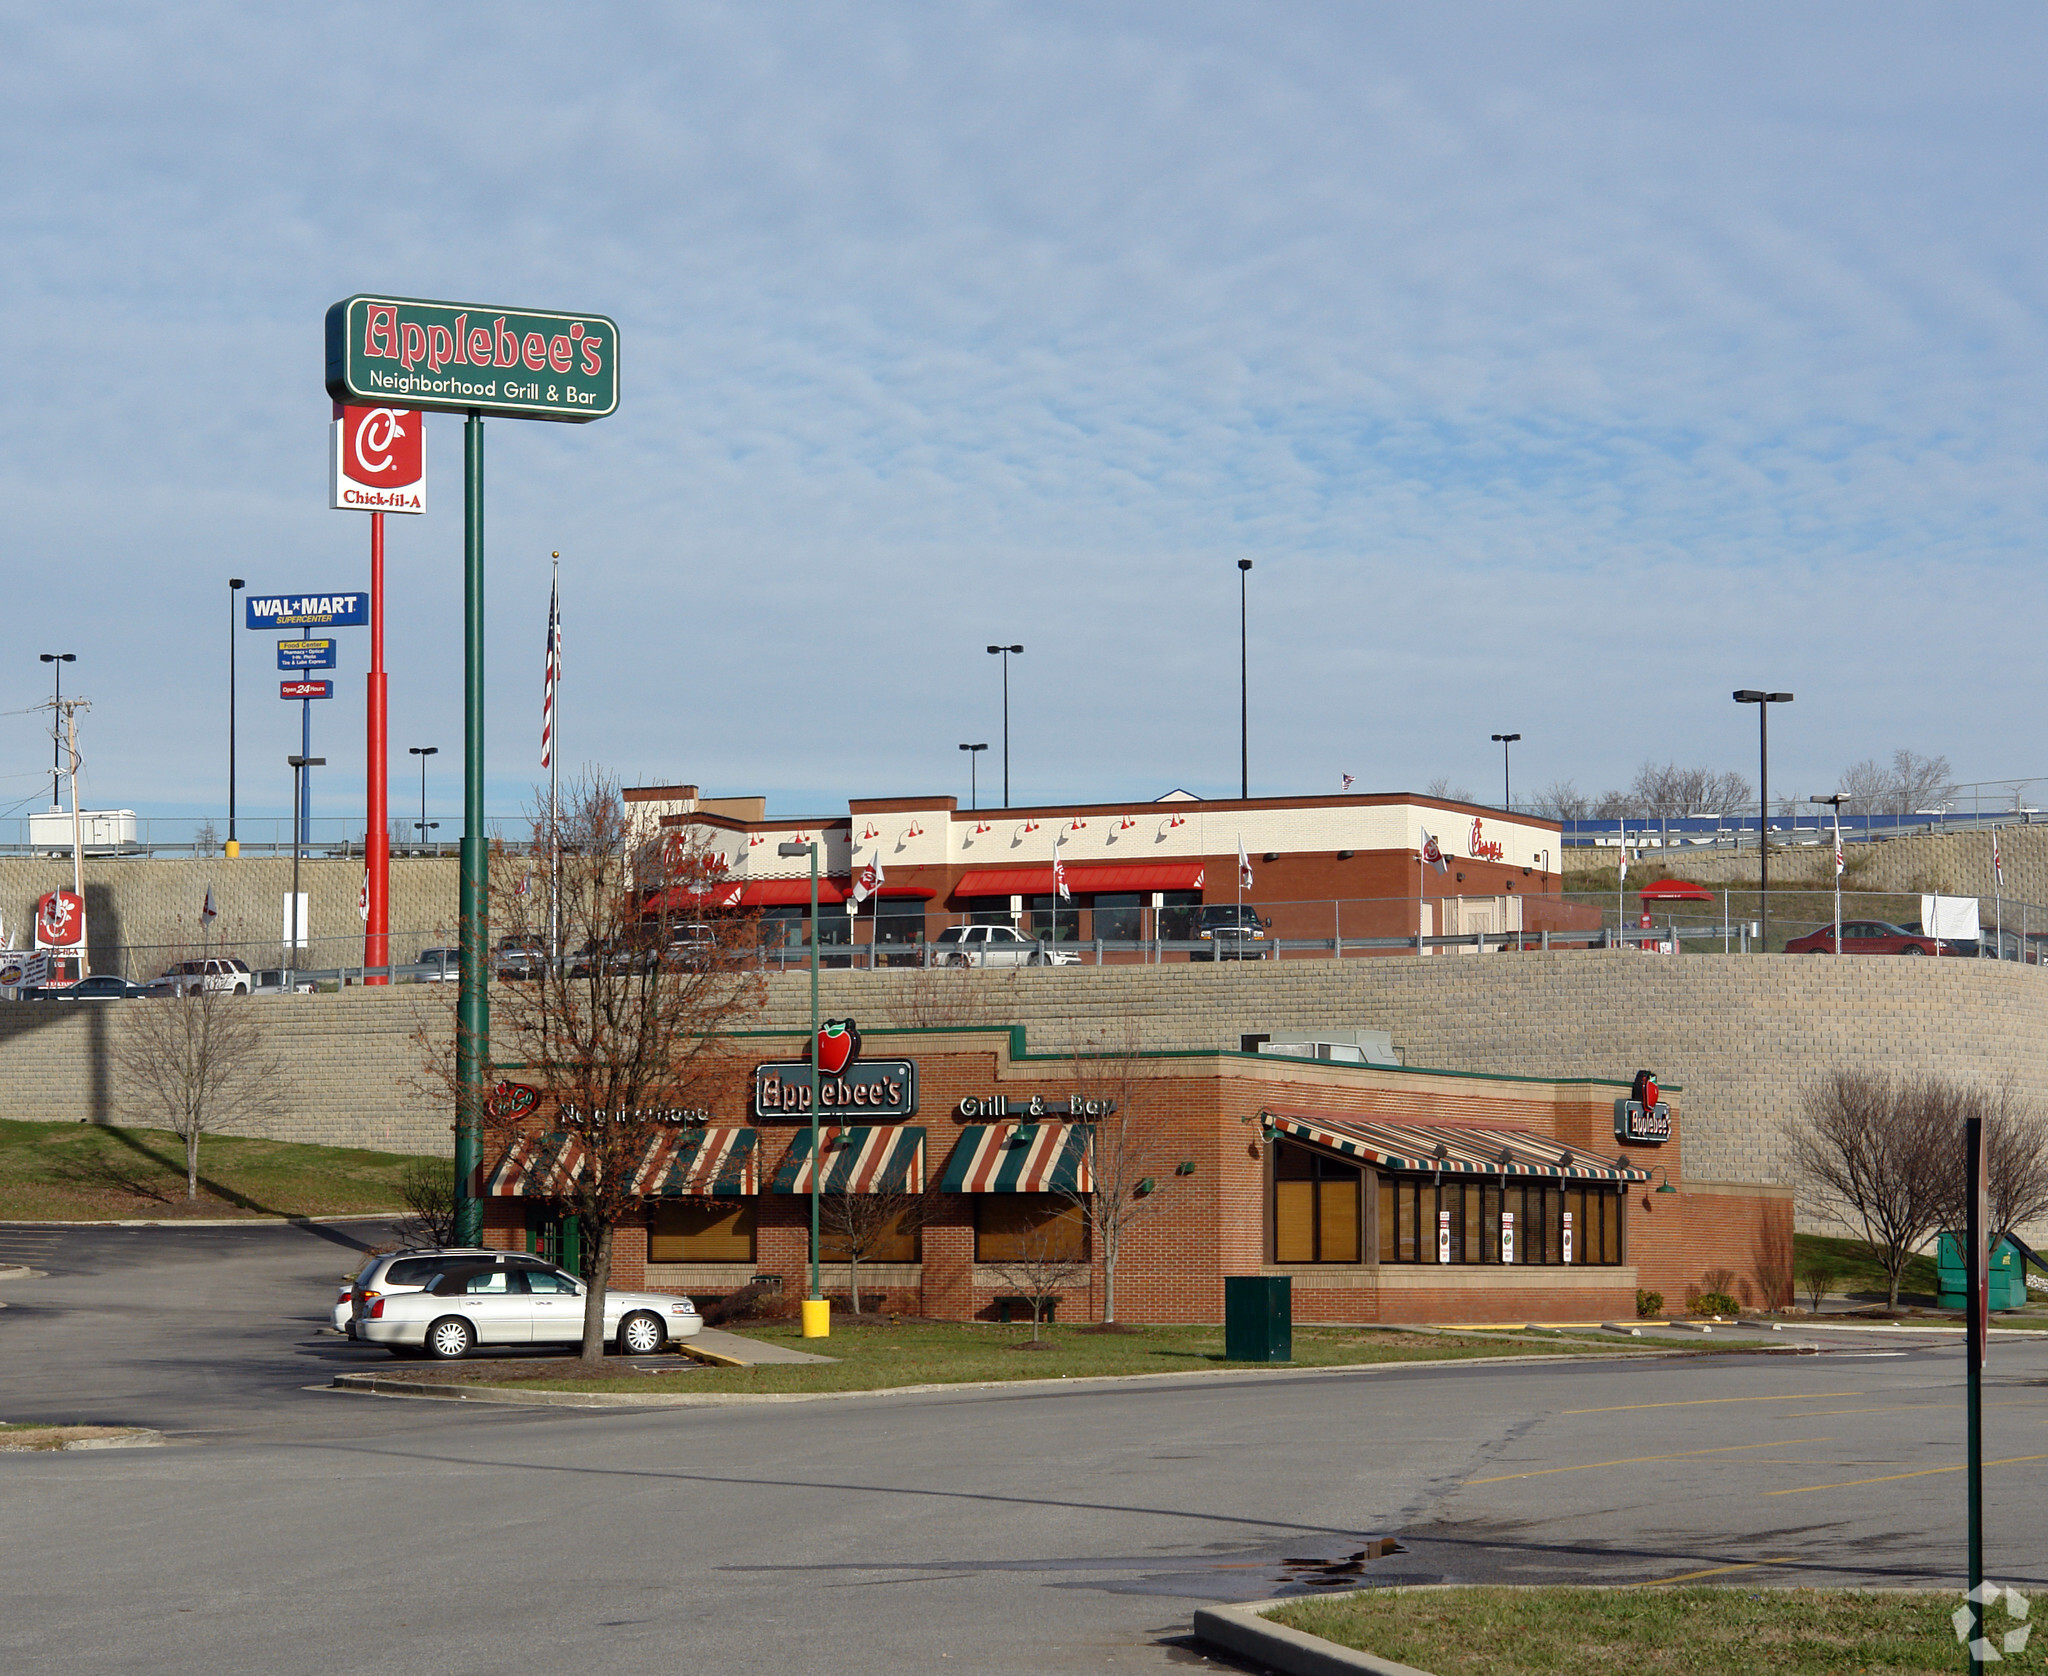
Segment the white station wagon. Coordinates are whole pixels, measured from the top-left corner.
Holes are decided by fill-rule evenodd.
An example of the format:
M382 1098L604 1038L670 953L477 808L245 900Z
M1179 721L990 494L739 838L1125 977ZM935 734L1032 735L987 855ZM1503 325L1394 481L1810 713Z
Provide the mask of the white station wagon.
M582 1341L586 1284L559 1269L525 1260L510 1261L502 1254L451 1256L446 1267L425 1278L420 1290L375 1296L356 1318L356 1336L402 1355L423 1353L435 1359L458 1360L480 1345L573 1345ZM702 1319L690 1299L676 1295L606 1290L603 1332L622 1354L647 1355L700 1332Z
M933 941L933 962L939 966L984 967L1076 964L1075 954L1027 937L1008 925L971 925L947 927Z

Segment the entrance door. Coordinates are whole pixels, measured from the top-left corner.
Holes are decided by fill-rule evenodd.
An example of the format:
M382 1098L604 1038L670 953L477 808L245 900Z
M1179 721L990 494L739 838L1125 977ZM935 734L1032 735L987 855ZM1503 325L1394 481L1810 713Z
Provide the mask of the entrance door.
M528 1251L578 1276L582 1276L580 1219L573 1215L564 1215L545 1205L529 1204L527 1212Z

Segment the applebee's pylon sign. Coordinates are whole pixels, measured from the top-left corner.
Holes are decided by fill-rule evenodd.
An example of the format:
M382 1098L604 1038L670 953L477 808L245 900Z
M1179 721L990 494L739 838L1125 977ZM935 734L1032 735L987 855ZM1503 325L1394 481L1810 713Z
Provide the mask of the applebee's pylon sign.
M331 305L326 317L326 381L329 394L340 403L394 404L413 409L583 422L613 413L618 399L618 335L615 323L604 315L547 312L358 294Z

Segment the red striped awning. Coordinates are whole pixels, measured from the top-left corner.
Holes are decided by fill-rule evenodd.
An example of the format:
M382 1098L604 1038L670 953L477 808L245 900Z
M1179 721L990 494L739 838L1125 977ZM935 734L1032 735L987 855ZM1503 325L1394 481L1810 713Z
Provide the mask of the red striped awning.
M923 1192L925 1185L924 1156L925 1128L915 1126L852 1126L821 1128L819 1135L826 1166L819 1190L825 1193ZM790 1151L774 1180L772 1191L779 1194L809 1194L812 1189L811 1133L808 1128L797 1130Z
M1648 1181L1650 1172L1607 1162L1590 1153L1521 1129L1456 1126L1391 1125L1338 1116L1267 1111L1261 1114L1270 1134L1389 1171L1616 1181Z
M756 1130L740 1127L680 1128L664 1125L643 1139L637 1156L631 1160L631 1192L642 1197L751 1197L759 1192ZM484 1197L564 1197L574 1190L588 1165L590 1149L582 1134L557 1131L516 1137L500 1162L485 1178Z
M1202 890L1205 877L1204 863L1190 862L1109 865L1069 865L1065 869L1069 892L1076 895L1093 893ZM955 897L1052 895L1056 888L1051 865L1042 867L996 868L967 873L955 884L952 893Z
M1092 1126L1085 1124L1023 1123L963 1126L940 1185L941 1191L958 1193L1033 1192L1090 1193L1094 1188L1091 1156Z

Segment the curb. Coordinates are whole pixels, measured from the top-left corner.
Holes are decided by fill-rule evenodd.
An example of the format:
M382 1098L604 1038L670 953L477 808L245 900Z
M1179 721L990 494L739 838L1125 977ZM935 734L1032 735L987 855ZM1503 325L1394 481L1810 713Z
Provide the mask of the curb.
M1195 1637L1264 1664L1289 1676L1431 1676L1428 1672L1353 1649L1266 1620L1264 1614L1290 1601L1268 1601L1198 1608L1192 1616ZM1356 1590L1312 1597L1318 1600L1342 1600L1371 1590Z
M520 1391L510 1387L482 1385L460 1386L367 1373L337 1374L327 1386L310 1386L305 1389L516 1405L663 1408L741 1406L969 1392L1070 1390L1169 1381L1259 1378L1288 1373L1296 1377L1363 1373L1382 1374L1445 1368L1578 1364L1599 1360L1688 1357L1697 1354L1686 1348L1611 1352L1598 1358L1582 1354L1454 1358L1417 1362L1351 1364L1310 1368L1285 1366L1194 1370L1065 1378L929 1383L835 1391L756 1393L720 1392L623 1392Z
M277 1216L210 1219L183 1219L24 1220L0 1218L0 1228L197 1228L272 1227L391 1221L408 1215L403 1209L312 1217L281 1217Z
M0 1281L12 1280L29 1278L33 1272L27 1265L0 1264Z

